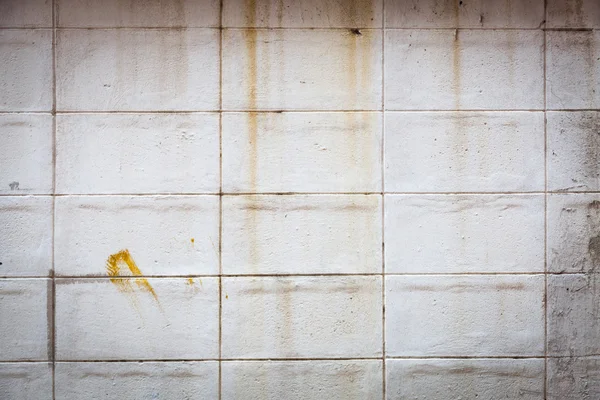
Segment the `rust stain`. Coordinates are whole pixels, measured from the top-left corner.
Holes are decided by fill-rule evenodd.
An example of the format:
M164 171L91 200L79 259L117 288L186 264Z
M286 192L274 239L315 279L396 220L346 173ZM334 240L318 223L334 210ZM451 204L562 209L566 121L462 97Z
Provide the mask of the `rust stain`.
M257 14L256 0L246 0L246 13L248 24L250 28L244 31L245 39L247 63L247 100L249 112L246 114L248 119L249 161L249 192L257 192L258 146L258 114L254 112L257 108L257 92L258 78L257 31L255 28L256 24ZM251 209L249 215L247 222L247 231L250 250L250 262L253 268L258 269L257 217L257 213Z
M454 283L456 284L440 285L438 286L434 285L416 284L407 286L407 291L418 291L441 292L454 292L458 293L463 292L476 292L493 290L494 291L521 291L527 289L524 283L501 283L491 284L484 286L465 283Z
M200 292L200 289L203 285L202 280L199 278L198 277L195 281L194 279L190 277L191 278L187 278L186 283L189 289L195 294ZM200 287L199 286L195 283L199 283L200 284Z
M250 28L244 31L247 56L247 62L248 106L249 110L256 110L257 106L257 74L258 70L257 59L257 30L254 28L256 23L256 0L246 0L247 17ZM254 111L247 114L249 120L248 122L250 149L249 159L250 163L249 179L251 188L255 190L257 175L257 146L258 126L257 115Z
M195 239L193 238L191 238L190 241L193 245L195 243Z
M112 255L110 255L106 262L106 270L111 282L116 285L119 290L123 292L133 292L134 290L131 284L131 280L118 278L122 276L141 276L143 275L126 248ZM146 278L137 278L134 281L139 288L151 294L158 303L158 298L153 288Z

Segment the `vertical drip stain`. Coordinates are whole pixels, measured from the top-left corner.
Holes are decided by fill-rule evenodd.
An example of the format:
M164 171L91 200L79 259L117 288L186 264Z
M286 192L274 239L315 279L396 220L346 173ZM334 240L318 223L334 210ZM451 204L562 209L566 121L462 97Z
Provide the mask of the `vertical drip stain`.
M258 144L258 116L256 112L257 104L258 65L257 54L257 32L256 27L257 13L256 0L246 0L246 14L249 28L244 31L245 37L247 64L247 92L248 96L247 100L249 112L247 112L250 150L249 159L249 192L253 193L257 192ZM250 261L254 269L258 269L258 261L257 222L257 211L252 209L249 212L247 229L250 252Z
M460 39L460 14L461 0L454 0L454 9L455 27L454 36L452 40L452 62L453 80L452 84L454 92L454 109L457 111L461 109L461 90L462 82L461 71L462 65ZM468 123L462 115L455 113L453 118L454 124L454 136L453 140L454 148L454 153L453 157L456 161L456 165L457 171L453 172L460 175L465 168L468 155L468 138L465 129L465 123Z
M461 74L461 59L459 39L460 9L459 0L455 0L454 5L455 23L455 27L453 45L453 84L455 99L455 108L457 111L460 107Z
M111 282L116 285L119 290L123 292L134 292L135 290L131 284L131 280L126 278L118 278L126 274L133 276L141 276L143 275L141 271L137 266L127 249L126 249L109 256L106 262L106 270ZM153 288L146 278L138 278L133 280L140 289L151 294L158 303L158 298Z
M247 56L247 67L248 97L247 101L250 112L248 113L249 123L250 161L249 182L250 180L251 191L255 191L256 187L257 173L257 144L258 126L257 115L254 111L257 107L257 32L255 28L256 22L256 0L246 0L247 19L250 28L244 31Z

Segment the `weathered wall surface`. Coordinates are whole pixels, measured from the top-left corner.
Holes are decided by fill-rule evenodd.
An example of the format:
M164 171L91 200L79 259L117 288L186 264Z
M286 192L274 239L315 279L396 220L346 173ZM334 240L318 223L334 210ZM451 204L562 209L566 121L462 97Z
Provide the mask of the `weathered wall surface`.
M0 399L125 399L600 399L600 5L597 0L462 0L0 0Z

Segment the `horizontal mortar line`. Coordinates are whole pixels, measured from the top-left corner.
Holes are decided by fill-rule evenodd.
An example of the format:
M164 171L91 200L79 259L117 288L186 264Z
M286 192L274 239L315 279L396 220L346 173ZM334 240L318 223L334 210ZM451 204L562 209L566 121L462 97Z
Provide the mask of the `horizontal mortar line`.
M547 109L546 112L594 112L599 112L600 110L600 108L582 108L574 109L576 108L573 108L569 109Z
M550 112L579 112L586 111L595 112L600 111L600 108L576 108L564 109L558 108L556 109L481 109L414 109L410 110L406 109L385 109L383 113L450 113L448 112L461 113L465 112L474 113L498 113L521 112L541 113Z
M212 30L219 31L223 30L238 31L283 31L287 30L294 31L348 31L358 29L364 31L383 31L383 27L352 26L344 27L289 27L235 26L224 26L212 25L210 26L125 26L108 26L104 27L94 26L62 26L56 27L57 31L76 30L147 30L170 31L201 30ZM35 29L49 29L47 28L32 28ZM14 29L12 28L0 28L1 29ZM26 28L14 28L17 29L28 29Z
M335 360L340 361L365 360L371 361L369 360L381 361L383 357L304 357L292 358L288 357L242 358L234 358L236 357L228 358L225 357L221 358L210 358L188 359L117 359L99 360L95 359L81 360L57 359L56 362L70 363L85 362L99 363L134 362L183 362L206 361L331 361Z
M583 272L564 272L556 273L550 272L546 273L542 271L536 272L458 272L454 273L450 272L414 273L381 272L375 273L294 273L248 274L224 274L220 275L212 274L176 275L141 275L135 276L127 275L123 276L89 275L55 275L55 279L60 280L83 280L142 279L148 278L153 279L173 279L206 278L281 278L308 277L389 277L404 276L427 277L477 276L532 276L555 275L587 275ZM0 279L10 280L45 279L51 279L51 276L40 275L16 276L6 275L0 277Z
M459 359L457 360L466 359L525 359L542 360L546 358L542 355L528 355L518 356L516 355L498 356L481 355L475 356L393 356L387 355L385 360L416 360L421 359L426 360L443 359Z
M99 115L108 114L131 115L173 114L178 115L193 115L197 114L201 115L206 114L230 114L253 113L273 114L294 113L317 113L321 114L332 113L371 113L376 114L384 112L380 109L371 109L365 110L361 109L347 110L329 110L325 109L321 110L270 109L255 109L251 110L199 110L191 111L187 110L163 111L158 110L154 111L113 111L57 111L55 115ZM18 115L21 112L10 112Z
M473 360L500 359L543 360L545 356L386 356L385 358L381 357L342 357L328 358L324 357L308 358L210 358L188 359L113 359L105 360L91 359L71 360L67 359L61 360L56 360L56 363L162 363L191 362L214 362L218 361L229 362L292 362L296 361L300 362L313 361L371 361L394 360L433 360L437 359L444 360ZM0 364L52 364L51 360L0 360ZM547 359L578 359L595 358L600 357L600 354L593 354L589 355L567 356L548 356Z
M458 30L463 31L540 31L562 31L571 32L592 31L600 29L598 28L593 28L581 27L577 28L573 27L554 27L550 28L541 26L531 27L471 27L467 26L461 27L462 26L452 27L392 27L386 26L382 29L386 31L435 31L443 30L454 31Z
M532 108L528 109L524 108L520 109L446 109L442 108L438 109L391 109L387 108L382 112L387 113L451 113L449 112L458 113L498 113L523 112L542 113L546 110Z
M4 110L0 110L0 115L9 114L40 114L44 115L53 116L55 112L48 110L50 111L34 111L16 110L10 111Z
M139 114L143 115L154 114L182 114L186 115L193 114L220 114L222 110L218 109L207 109L205 110L57 110L56 113L57 116L64 115L81 114L86 115L97 115L110 114L129 115L133 114L135 115Z
M382 273L325 273L303 274L297 273L299 274L244 274L200 275L145 275L133 276L129 275L123 276L108 276L104 275L98 276L93 276L89 275L85 276L77 275L55 275L55 279L82 279L99 280L122 279L153 278L151 279L168 279L172 278L176 279L193 278L230 278L247 277L251 278L264 277L316 277L332 277L355 276L382 276Z
M454 192L422 192L418 191L412 192L395 192L391 191L387 192L228 192L218 193L214 192L198 193L167 192L163 193L73 193L69 194L65 193L50 194L46 193L0 193L0 197L127 197L206 197L213 196L211 197L262 196L340 196L409 195L425 195L429 196L440 195L452 196L463 195L467 196L476 195L542 195L546 194L553 195L576 195L599 194L600 191L568 191L558 190L556 191L512 191Z
M112 110L79 110L75 111L71 110L56 111L57 115L87 114L91 115L104 114L122 114L126 115L135 114L184 114L226 114L230 113L234 114L245 113L261 113L268 114L273 113L277 114L282 113L383 113L382 109L339 109L335 110L329 109L226 109L186 110ZM9 112L12 113L20 113L18 112Z
M278 114L287 113L448 113L452 112L457 113L493 113L526 112L538 113L549 112L599 112L600 108L557 108L555 109L445 109L343 109L339 110L323 109L226 109L186 110L125 110L121 111L111 110L83 110L79 111L67 110L53 112L51 111L25 111L21 110L7 111L0 111L0 115L9 114L18 114L67 115L102 115L106 114L133 115L169 114L182 115L207 114L228 114L251 113L262 113L267 114L274 113Z
M195 26L191 25L147 26L90 26L62 25L55 28L58 31L65 30L153 30L166 31L171 30L175 31L188 30L238 30L242 31L251 30L260 30L271 31L288 30L292 31L303 30L313 31L320 30L325 31L350 30L355 29L373 31L421 31L444 30L453 31L458 30L469 31L541 31L592 32L600 29L597 27L544 27L540 26L522 27L492 27L470 26L456 26L452 27L444 26L437 27L433 26L421 27L407 27L387 26L382 23L380 26L363 26L359 25L345 26L333 26L329 27L317 26L309 26L305 27L293 26L260 26L228 25L220 26L216 24ZM52 30L54 28L50 26L1 26L0 30Z
M30 194L0 194L0 196L44 196L67 197L99 197L122 196L141 196L145 197L178 196L224 196L228 197L243 196L291 196L295 195L302 196L314 196L325 195L329 196L338 195L342 196L397 195L504 195L518 195L543 194L547 193L554 194L554 192L533 191L515 192L508 191L504 192L491 191L489 192L374 192L370 192L365 192L229 192L217 193L213 192L201 193L171 193L167 192L163 193L72 193L42 194L38 195ZM581 192L555 192L561 194L583 193Z
M213 109L207 109L205 110L76 110L68 110L56 111L56 115L102 115L106 114L129 115L175 114L176 115L213 114L223 114L256 113L269 114L273 113L277 114L284 113L382 113L383 109L340 109L336 110L326 109L233 109L229 110ZM2 114L41 113L52 114L48 112L10 111L0 112Z

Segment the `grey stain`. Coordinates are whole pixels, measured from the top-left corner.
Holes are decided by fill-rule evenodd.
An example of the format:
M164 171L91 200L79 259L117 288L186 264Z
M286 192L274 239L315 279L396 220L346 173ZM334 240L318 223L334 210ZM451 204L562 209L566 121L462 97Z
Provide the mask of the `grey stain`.
M19 190L19 182L15 181L14 181L10 183L9 186L11 190Z
M598 235L591 238L590 239L588 245L588 250L591 258L592 264L593 262L592 269L594 269L599 263L600 265L600 235Z

